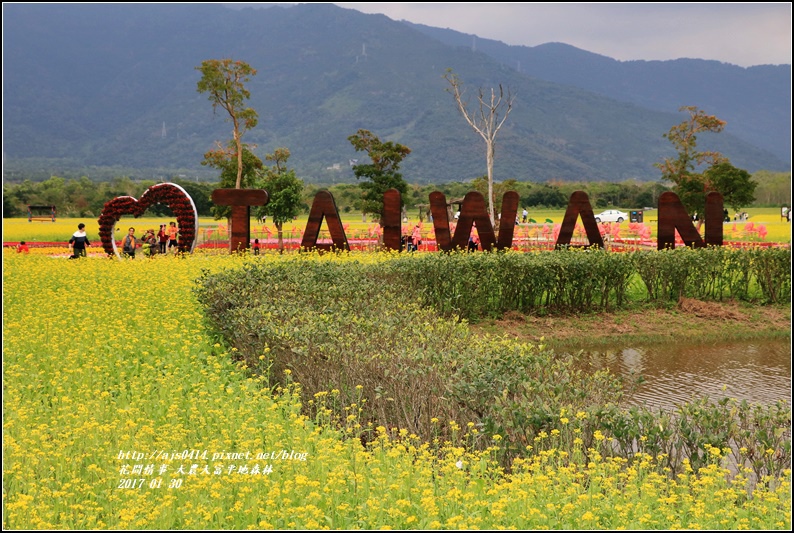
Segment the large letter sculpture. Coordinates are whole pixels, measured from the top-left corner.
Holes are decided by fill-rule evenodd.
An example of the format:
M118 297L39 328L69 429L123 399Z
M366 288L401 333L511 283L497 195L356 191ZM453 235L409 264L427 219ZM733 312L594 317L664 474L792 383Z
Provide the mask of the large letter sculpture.
M466 249L472 229L475 225L484 251L509 249L512 245L519 199L515 191L507 191L503 196L498 241L488 215L482 193L471 191L464 198L454 236L451 236L445 194L435 191L429 197L437 245L440 250ZM689 216L675 193L665 192L659 198L658 249L674 248L676 229L687 246L702 247L709 245L723 245L723 199L721 194L714 192L707 194L705 216L706 227L705 242L691 223ZM315 197L301 244L301 249L342 250L350 249L333 196L327 191L319 191ZM215 204L232 206L230 251L247 249L250 244L250 205L267 205L268 195L265 190L245 189L220 189L214 191L212 198ZM580 215L591 246L605 247L587 193L577 190L571 195L555 247L570 246L577 219ZM401 234L401 196L398 190L390 189L384 193L384 207L382 215L384 249L402 251ZM120 197L106 204L106 211L139 214L149 203L143 202L141 207L134 198ZM332 243L317 243L324 217L327 221ZM107 229L106 249L112 250L112 225L118 218L111 220L108 215ZM186 222L185 227L189 233L192 226ZM187 244L193 245L192 234Z
M212 201L219 205L228 205L232 207L232 212L230 220L230 253L246 250L250 247L250 207L266 205L270 199L266 190L260 189L217 189L212 192Z
M383 245L387 250L402 251L401 234L401 215L402 205L400 192L396 189L392 188L384 192L384 210L382 215L383 235Z
M706 224L705 243L691 221L691 218L676 194L668 191L660 195L658 207L657 249L675 248L675 231L677 230L685 245L696 248L706 247L708 245L723 246L723 196L717 192L711 192L707 194L706 199L705 226Z
M571 196L569 201L555 246L557 248L570 245L578 216L581 216L583 225L585 229L590 245L604 248L604 243L600 232L587 194L582 191L575 191Z
M320 191L315 196L301 243L301 249L306 250L316 249L325 251L338 250L349 250L349 246L332 193L325 191ZM331 237L333 243L317 243L323 219L326 219Z

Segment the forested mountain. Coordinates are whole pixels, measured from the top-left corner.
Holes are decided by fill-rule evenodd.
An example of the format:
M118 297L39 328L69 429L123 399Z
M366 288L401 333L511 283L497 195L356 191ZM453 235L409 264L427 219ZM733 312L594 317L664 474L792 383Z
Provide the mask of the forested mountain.
M3 9L4 50L3 149L5 179L88 173L86 169L108 168L143 177L179 173L209 177L218 174L199 165L204 152L231 138L231 126L195 88L200 74L194 69L205 59L231 57L245 61L259 71L248 85L260 122L244 137L261 157L283 145L292 151L290 162L307 182L355 182L347 161L360 158L346 138L364 127L383 139L403 143L412 149L402 168L405 180L416 183L468 180L485 173L485 145L460 117L442 75L451 67L473 94L478 87L505 86L515 97L514 109L497 141L495 178L527 180L656 180L660 174L652 164L675 152L662 134L685 117L676 111L680 105L694 105L721 116L707 98L648 108L648 103L575 87L570 80L544 81L522 62L519 72L503 58L444 42L410 25L324 3L237 10L209 4L4 4ZM789 170L788 162L773 153L775 145L746 141L758 126L736 118L729 124L732 132L699 139L702 147L720 150L736 165L748 169ZM771 114L782 104L776 100L768 105ZM571 65L577 71L598 66Z
M791 65L762 65L746 68L721 62L696 59L680 59L668 61L621 61L582 50L563 43L549 43L533 47L515 46L446 29L408 23L412 27L451 46L473 48L517 70L548 81L577 87L623 101L634 103L646 108L661 111L675 110L684 105L696 105L726 121L726 131L752 144L763 147L785 161L791 158Z

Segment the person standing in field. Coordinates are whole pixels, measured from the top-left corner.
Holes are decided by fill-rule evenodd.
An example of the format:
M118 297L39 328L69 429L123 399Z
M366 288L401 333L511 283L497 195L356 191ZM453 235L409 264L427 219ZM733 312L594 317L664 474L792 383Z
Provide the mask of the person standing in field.
M167 247L169 236L168 238L167 227L165 224L161 224L157 237L159 245L159 252L164 255L167 251Z
M469 237L468 244L468 251L471 252L477 251L480 243L479 235L475 230L477 224L472 224L472 232Z
M421 233L420 226L416 225L413 231L411 238L412 243L413 247L413 251L418 251L418 247L421 243Z
M172 221L169 225L168 232L169 243L168 246L169 249L173 247L177 248L175 252L178 252L178 229L176 223Z
M79 257L86 257L86 247L91 245L89 241L88 241L84 223L78 224L78 229L72 236L69 241L69 247L72 252L72 254L70 258L75 259Z
M19 253L23 253L28 254L29 252L29 248L26 243L26 241L20 241L20 242L16 250L18 254Z
M468 241L467 248L469 252L476 250L476 246L474 243L473 237L474 236L470 235Z

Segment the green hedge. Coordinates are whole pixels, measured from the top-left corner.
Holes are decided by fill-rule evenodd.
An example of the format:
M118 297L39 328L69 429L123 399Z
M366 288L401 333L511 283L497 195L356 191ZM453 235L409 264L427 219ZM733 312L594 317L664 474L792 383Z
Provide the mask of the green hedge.
M464 253L407 255L380 265L384 280L414 295L419 302L435 309L444 316L456 316L472 320L498 317L508 311L555 313L607 310L624 305L631 300L665 302L687 297L703 300L722 300L727 298L777 304L789 299L791 287L791 255L789 249L735 249L713 247L706 249L679 248L674 250L618 253L594 249L575 249L536 253Z

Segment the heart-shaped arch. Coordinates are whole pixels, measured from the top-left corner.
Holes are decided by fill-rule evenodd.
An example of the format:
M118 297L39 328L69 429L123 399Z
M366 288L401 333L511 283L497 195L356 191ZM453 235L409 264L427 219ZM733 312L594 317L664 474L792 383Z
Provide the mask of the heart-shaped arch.
M106 254L120 257L115 242L114 233L116 224L122 216L131 214L136 218L142 215L151 206L159 203L168 206L176 217L179 230L178 247L180 251L192 252L196 244L196 232L198 225L198 216L196 206L189 194L179 185L172 183L161 183L149 187L138 200L130 196L122 196L114 198L105 204L98 220L100 239Z

